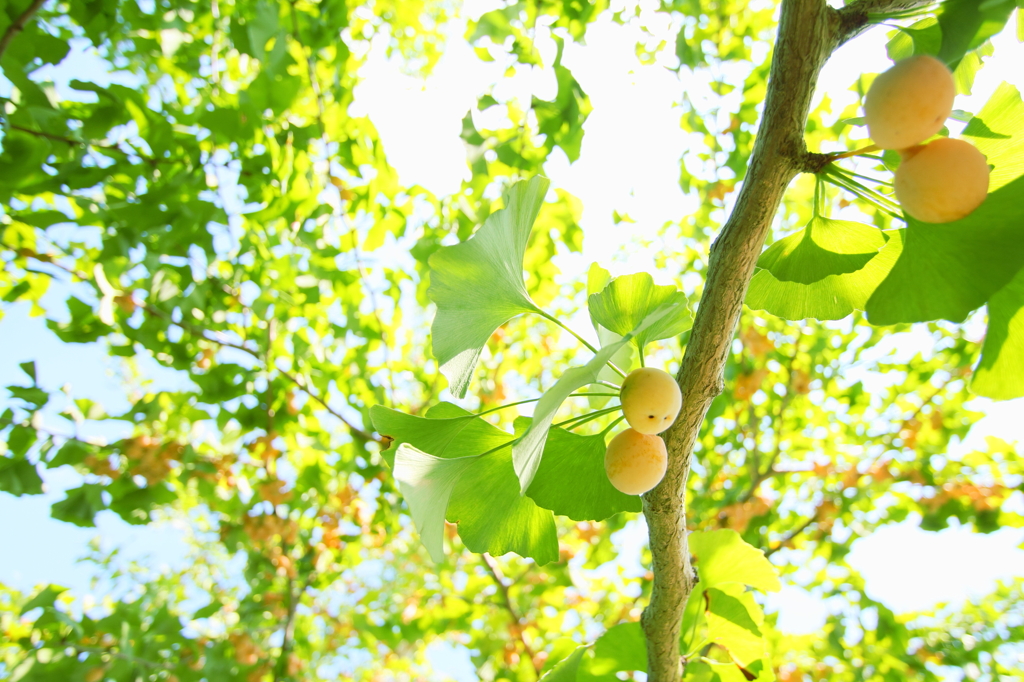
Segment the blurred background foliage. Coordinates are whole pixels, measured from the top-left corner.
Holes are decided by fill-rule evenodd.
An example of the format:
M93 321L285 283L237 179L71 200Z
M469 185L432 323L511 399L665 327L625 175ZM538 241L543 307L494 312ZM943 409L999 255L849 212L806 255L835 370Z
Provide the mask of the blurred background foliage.
M751 152L775 26L775 2L663 0L659 6L570 0L526 0L470 17L465 34L480 59L553 77L553 99L484 93L462 122L469 169L459 191L445 197L399 182L372 120L351 112L371 42L382 41L410 75L431 74L465 10L456 0L49 0L1 0L2 100L0 311L26 303L67 344L101 343L122 372L129 410L109 414L103 404L39 386L33 362L3 401L0 490L15 496L40 494L50 469L74 470L80 483L51 508L53 518L87 528L104 509L135 525L176 518L189 532L188 568L168 573L137 566L126 571L99 549L90 559L112 587L107 598L89 600L50 585L30 594L0 588L0 676L14 680L209 680L418 679L446 670L427 650L439 642L469 652L480 679L533 680L614 624L638 620L650 577L618 556L624 544L646 535L635 514L620 514L600 523L558 521L559 559L550 563L469 553L452 531L447 563L435 567L421 547L368 418L374 404L418 415L448 393L428 348L427 258L441 246L467 239L495 208L509 182L541 173L552 154L578 159L592 102L561 59L564 43L585 41L588 25L602 16L650 30L635 49L642 60L673 59L681 79L705 77L718 97L701 102L679 88L679 122L694 144L680 154L679 184L700 208L662 227L678 249L656 255L661 281L677 281L695 300L710 246ZM955 668L973 679L1020 679L1021 584L1010 584L964 608L898 617L865 593L862 578L845 562L853 542L883 525L918 517L932 531L957 520L983 533L1024 524L1018 503L1024 470L1014 445L990 439L987 449L953 457L948 451L982 415L965 405L979 346L975 326L934 323L913 328L929 342L909 359L886 339L911 327L869 328L858 313L838 322L788 322L747 310L728 361L725 393L714 403L700 438L690 485L689 524L695 529L730 528L768 554L781 573L830 602L832 612L820 636L786 635L765 624L778 679L945 679ZM533 397L579 352L572 339L545 321L517 319L502 327L482 356L470 409ZM542 307L568 313L583 304L586 282L560 279L559 257L583 249L580 200L559 189L549 194L524 261L530 295ZM72 80L61 97L48 67L90 48L97 52L117 79ZM808 125L808 145L846 144L851 129L823 101ZM789 191L778 225L781 233L810 219L812 184L804 177ZM177 390L152 390L144 375L154 363L181 377ZM686 336L662 344L650 361L675 371ZM508 431L516 414L506 411L487 418ZM127 436L104 439L104 423L117 423ZM558 46L554 56L537 47L541 38ZM883 228L889 217L862 207Z

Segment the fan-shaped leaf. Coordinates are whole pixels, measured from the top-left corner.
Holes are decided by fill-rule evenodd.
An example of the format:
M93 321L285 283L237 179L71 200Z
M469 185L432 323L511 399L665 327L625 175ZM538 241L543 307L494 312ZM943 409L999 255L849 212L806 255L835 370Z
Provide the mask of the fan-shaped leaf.
M498 555L513 552L543 564L558 559L558 544L552 512L537 506L532 499L520 496L518 482L512 466L511 443L513 436L453 404L442 403L430 409L424 417L408 415L377 406L370 411L375 430L395 439L393 469L424 543L435 560L440 560L444 520L458 524L460 537L470 550Z
M896 263L903 246L902 231L892 231L886 233L890 238L881 251L860 270L846 274L832 275L811 284L779 281L767 270L758 270L751 281L745 303L751 309L764 310L783 319L796 320L811 318L822 320L834 320L844 318L855 310L863 310L872 294Z
M560 428L550 430L544 446L544 455L535 477L526 494L540 506L577 521L600 521L622 511L639 512L642 507L639 496L622 494L610 484L604 468L605 438L601 435L579 435ZM525 431L531 421L527 417L516 421L516 432Z
M633 331L654 311L665 306L672 306L673 311L634 335L633 342L639 349L651 341L672 337L682 333L692 326L692 317L687 307L685 294L674 287L655 285L652 277L646 273L637 273L612 279L601 291L588 297L588 304L592 320L603 327L619 335L626 335Z
M464 397L483 346L498 327L519 314L539 311L527 293L523 279L523 261L530 233L549 186L548 179L536 175L532 180L517 182L505 194L505 208L490 215L475 235L463 243L439 249L429 259L431 283L427 295L438 307L431 329L433 353L442 371L449 379L451 392L458 397Z
M729 529L723 529L712 531L690 533L689 538L689 549L697 558L701 589L707 589L731 583L741 583L762 591L779 591L781 587L776 571L763 552L746 543L737 532Z
M875 227L856 222L833 220L816 215L804 229L775 242L760 256L757 265L771 273L774 278L781 281L811 284L832 275L848 274L863 269L885 244L883 233Z

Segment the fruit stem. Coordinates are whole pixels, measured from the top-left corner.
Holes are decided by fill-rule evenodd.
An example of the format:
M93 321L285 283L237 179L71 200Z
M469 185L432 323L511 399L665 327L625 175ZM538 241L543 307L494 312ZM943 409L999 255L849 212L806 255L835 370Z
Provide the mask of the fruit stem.
M609 424L600 434L603 438L610 430L623 420L625 419L624 415L619 417Z
M575 417L553 425L552 428L561 427L574 422L579 422L568 428L575 428L583 424L599 417L617 410L621 409L621 405L616 405L612 407L599 410L580 416Z
M490 409L470 415L466 415L467 418L472 417L479 417L511 407L534 402L536 402L541 399L539 397L515 402L498 406ZM573 393L567 397L616 397L620 395L619 393L600 393L587 392L583 393Z
M821 173L824 179L845 189L874 205L881 210L898 219L903 218L899 212L899 207L886 197L856 181L853 177L849 176L846 171L835 166L829 166Z
M830 164L840 159L851 158L856 156L865 155L871 152L880 151L880 148L876 145L869 145L869 146L854 150L842 153L830 155Z
M554 323L566 331L573 336L579 341L588 349L595 354L599 353L597 348L596 348L564 323L548 313L544 311L538 311L538 314ZM627 374L613 363L610 360L607 364L611 369L624 378Z

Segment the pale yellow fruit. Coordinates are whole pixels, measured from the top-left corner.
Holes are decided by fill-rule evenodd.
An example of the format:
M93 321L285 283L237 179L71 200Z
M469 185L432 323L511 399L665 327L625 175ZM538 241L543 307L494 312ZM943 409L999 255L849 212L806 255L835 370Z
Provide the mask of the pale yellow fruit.
M607 446L604 463L607 476L614 487L625 494L636 495L644 493L656 486L665 475L667 464L667 451L663 440L659 436L643 434L631 428L627 428L612 439Z
M626 378L620 390L621 407L626 420L632 428L643 434L658 434L667 429L674 421L680 410L682 398L680 390L674 378L662 370L647 367L634 370Z
M921 147L908 150L903 154L903 161L895 173L894 186L896 196L905 212L920 221L931 223L943 223L966 217L982 203L987 195L989 184L989 168L984 155L968 142L956 139L941 138Z
M900 61L874 80L865 98L865 118L872 141L879 147L885 149L903 149L919 143L940 131L951 113L955 96L955 84L951 73L944 63L929 55L920 55Z

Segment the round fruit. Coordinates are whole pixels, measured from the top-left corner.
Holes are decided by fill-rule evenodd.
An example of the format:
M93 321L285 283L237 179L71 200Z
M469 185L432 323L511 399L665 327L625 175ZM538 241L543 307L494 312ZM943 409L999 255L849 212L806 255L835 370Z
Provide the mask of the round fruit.
M938 132L952 111L955 94L955 84L951 73L944 63L929 55L921 55L900 61L874 80L865 98L865 118L872 141L879 147L885 149L903 149L919 143Z
M667 451L663 440L657 436L640 433L631 428L627 428L612 439L607 446L604 463L607 476L614 487L625 494L636 495L644 493L656 486L665 475L667 464Z
M921 147L909 150L903 156L904 160L895 172L894 187L896 195L905 213L921 221L931 223L945 223L965 217L977 208L987 196L989 184L989 168L984 155L968 142L956 139L941 138Z
M626 420L632 428L641 433L650 435L660 433L668 428L673 423L681 408L682 396L679 388L674 378L666 372L653 368L638 368L627 376L620 390L621 407Z

